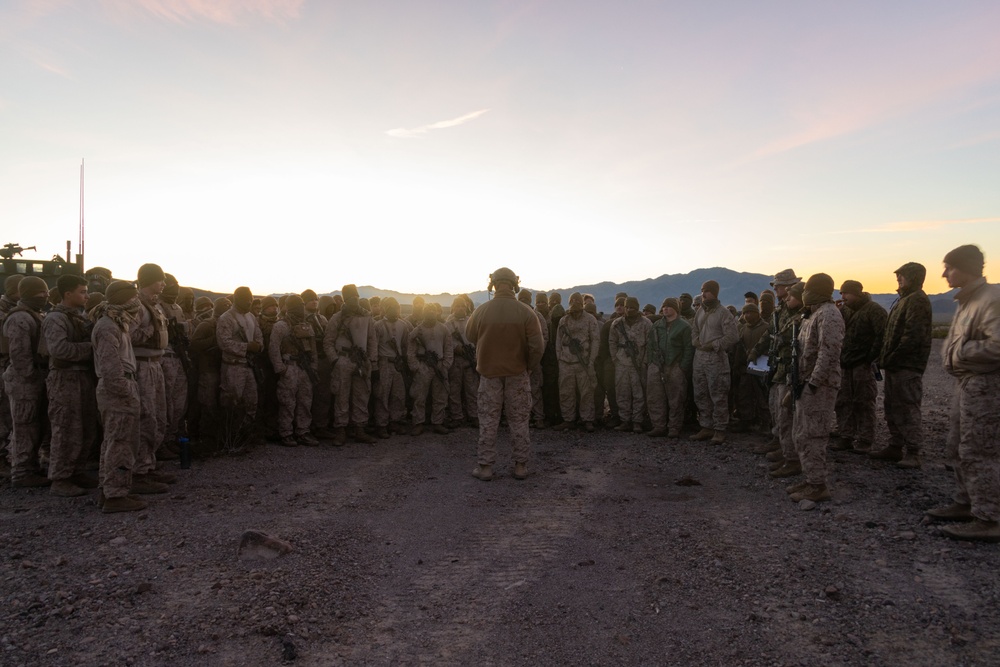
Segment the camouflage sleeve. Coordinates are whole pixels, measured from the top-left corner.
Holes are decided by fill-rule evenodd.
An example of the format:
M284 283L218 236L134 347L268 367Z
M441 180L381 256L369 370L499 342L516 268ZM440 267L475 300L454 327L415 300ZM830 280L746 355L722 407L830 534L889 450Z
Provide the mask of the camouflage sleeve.
M527 366L529 370L535 368L539 364L544 353L546 341L543 333L544 325L533 311L533 318L526 321L525 329L527 346Z
M983 369L995 369L1000 363L1000 299L994 299L985 306L982 320L977 332L977 338L965 340L958 351L957 355L959 362L973 364ZM1000 296L1000 287L996 291Z
M273 368L276 374L281 375L286 371L286 364L282 358L281 349L281 345L284 339L289 333L289 326L284 320L280 320L274 324L271 332L269 346L267 352Z
M192 335L190 345L190 350L192 353L199 354L204 352L216 344L215 328L212 322L205 321L198 324Z
M145 305L140 305L137 321L130 326L129 331L129 335L133 345L147 341L153 336L154 328L152 317Z
M4 335L8 338L9 354L9 365L19 379L30 381L36 380L40 372L35 366L35 350L32 343L32 337L35 332L36 323L33 317L25 312L17 312L8 316L3 325Z
M600 348L600 326L595 318L591 316L587 324L589 340L589 351L588 368L593 371L596 369L595 364Z
M95 369L99 377L104 390L116 396L126 396L130 394L125 377L120 355L120 349L122 342L123 332L116 327L95 326L92 335L92 342L94 354Z
M817 340L817 355L812 371L807 379L809 384L819 386L837 386L833 379L840 373L840 355L844 336L845 326L843 317L833 308L828 308L823 310L821 319L816 323L818 335Z
M378 359L378 337L374 319L369 316L368 320L367 335L367 356L371 363L377 367Z
M222 352L237 357L245 357L247 352L247 343L240 339L235 330L240 326L234 317L230 316L223 316L218 319L216 330L216 335L217 345Z
M726 311L725 316L720 316L722 332L722 336L718 342L718 350L725 351L731 350L739 340L739 334L736 323L736 319L728 316L728 311Z
M449 343L453 340L447 327L441 324L441 335L445 337L442 345L443 357L443 365L446 372L453 365L454 359L455 346Z
M406 342L406 349L405 353L408 367L415 372L419 367L420 363L417 357L417 345L416 343L417 329L413 327L407 334L405 338Z
M617 323L621 320L616 320L610 329L608 341L610 359L615 360L617 359L618 353L620 346L621 332L620 334L621 326Z
M73 325L68 316L58 312L52 312L44 318L42 324L42 334L45 339L47 349L50 356L64 361L75 362L91 360L93 347L91 341L75 342L70 342L73 335Z
M322 342L322 346L327 358L332 362L336 361L339 355L337 350L336 343L341 315L340 313L335 313L329 320L326 325Z

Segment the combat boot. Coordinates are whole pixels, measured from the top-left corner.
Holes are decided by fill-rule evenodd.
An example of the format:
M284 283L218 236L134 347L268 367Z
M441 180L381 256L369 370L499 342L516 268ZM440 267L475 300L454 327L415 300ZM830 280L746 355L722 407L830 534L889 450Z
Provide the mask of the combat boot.
M770 462L779 462L784 460L784 456L783 452L779 449L770 452L766 454L765 459Z
M98 488L99 484L97 479L93 475L83 472L76 473L70 477L70 481L77 486L86 489L91 489Z
M280 441L281 446L288 447L295 447L299 444L295 437L291 435L287 435L282 437Z
M654 438L659 437L663 437L667 435L667 428L658 427L646 433L647 437Z
M780 441L776 438L772 438L771 440L756 447L751 451L756 454L763 454L765 455L780 449Z
M929 517L936 520L968 522L976 519L971 512L971 504L953 503L948 506L930 509L924 513Z
M614 428L615 431L623 432L627 432L632 431L633 425L631 421L622 421L619 425Z
M533 428L540 430L544 430L547 426L544 419L537 419L532 422Z
M854 454L866 455L871 452L871 444L872 443L858 440L849 451Z
M677 430L670 430L667 434L667 438L670 439L679 439L681 433Z
M621 424L621 420L617 415L613 415L608 421L607 419L606 427L610 429L614 429Z
M145 501L129 495L124 497L106 498L101 508L103 513L110 513L136 511L145 509L149 506Z
M475 469L472 471L472 475L476 478L482 481L489 481L493 479L492 467L487 465L477 465Z
M869 458L876 460L890 461L895 462L901 461L903 457L902 449L897 445L890 445L881 450L873 451L869 452Z
M436 434L443 435L450 434L452 431L448 428L442 424L432 424L432 431Z
M63 479L53 481L50 487L50 494L59 497L78 497L87 495L87 490L76 485L72 481Z
M722 430L715 430L713 436L709 442L714 445L719 445L723 444L726 440L726 431Z
M782 457L781 459L772 463L768 467L768 471L774 471L779 469L785 464L786 460Z
M961 540L989 542L992 543L1000 542L1000 523L993 521L986 521L975 517L971 522L956 525L946 526L942 528L942 533L951 538Z
M160 470L153 470L146 475L153 481L165 484L175 484L177 481L177 476Z
M562 421L562 422L554 426L552 430L557 431L563 431L567 430L572 427L572 422Z
M830 451L848 451L853 449L853 439L845 436L837 436L831 439L829 446Z
M131 494L139 494L143 495L150 494L159 494L166 493L169 489L167 484L155 481L147 475L133 476L132 483L130 490Z
M790 499L797 503L803 500L809 500L815 502L821 502L831 500L831 495L826 484L822 483L817 485L813 484L809 484L801 490L794 493L790 494Z
M380 439L388 439L390 436L388 431L385 426L377 426L375 432L375 436Z
M635 422L632 431L637 434L641 434L644 432L642 424L638 422Z
M526 463L522 462L516 462L514 467L513 474L514 479L519 480L525 480L528 476L528 472L527 468Z
M786 493L790 495L801 491L810 485L807 481L803 481L789 486L785 489Z
M714 430L705 428L700 428L702 429L695 434L690 436L689 440L694 441L703 441L710 440L714 435Z
M583 427L584 425L584 430L589 433L593 433L595 430L595 426L594 422L589 421L585 421Z
M307 432L297 437L297 442L302 445L311 447L319 445L319 441L313 436Z
M37 488L50 486L51 482L47 477L37 474L30 474L23 477L13 480L10 485L14 488Z
M897 467L905 469L922 469L922 462L919 453L907 453L901 460L896 463Z
M336 447L341 447L345 445L347 437L345 427L336 427L332 433L331 444Z
M366 433L362 425L355 425L353 433L353 439L357 442L365 444L376 444L376 439Z
M802 473L801 463L797 461L785 461L784 465L777 469L770 472L769 475L771 478L778 479L790 477L798 475Z
M423 424L415 424L411 429L409 434L411 437L415 437L419 436L424 432L424 428Z

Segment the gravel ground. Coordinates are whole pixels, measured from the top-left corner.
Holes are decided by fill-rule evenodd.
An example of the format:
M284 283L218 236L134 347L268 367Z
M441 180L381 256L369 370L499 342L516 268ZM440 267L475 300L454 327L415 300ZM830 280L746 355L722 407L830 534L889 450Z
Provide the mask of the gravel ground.
M534 431L530 479L516 482L503 461L493 482L481 483L469 475L475 460L475 432L467 428L445 436L397 437L374 445L286 449L268 444L244 456L197 462L166 495L153 496L147 512L103 516L89 499L56 499L44 491L0 489L0 665L14 665L503 664L526 665L995 665L1000 663L1000 546L952 542L922 518L922 510L949 500L951 477L942 462L950 382L934 364L925 378L925 467L908 472L847 453L830 453L834 500L807 512L788 500L781 484L767 478L764 458L749 453L760 437L734 434L724 446L657 440L634 434ZM258 529L292 543L292 553L271 560L238 558L239 538L246 529ZM501 454L510 450L502 430Z

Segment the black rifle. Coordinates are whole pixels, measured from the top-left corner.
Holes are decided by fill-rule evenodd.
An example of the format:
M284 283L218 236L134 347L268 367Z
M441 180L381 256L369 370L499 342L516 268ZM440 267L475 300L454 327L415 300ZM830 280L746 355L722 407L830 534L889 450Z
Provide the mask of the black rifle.
M452 336L458 343L460 347L459 355L466 359L474 369L476 365L476 350L475 346L465 341L457 330L452 330Z
M190 340L184 331L183 325L175 318L170 318L167 323L168 329L168 340L171 348L180 361L186 376L190 376L191 370L191 362L189 354Z
M260 365L257 358L257 353L246 351L246 359L247 365L250 369L258 386L262 386L265 380L263 368ZM242 342L249 344L246 334L241 324L237 323L237 333Z
M312 362L312 357L292 330L289 335L292 339L296 351L295 360L297 364L307 375L310 381L314 385L319 384L320 379L313 367Z
M404 384L408 386L410 382L410 371L397 342L391 330L387 328L390 344L395 354L392 360L394 368L404 377Z
M621 335L627 356L629 357L634 367L641 376L641 367L638 360L638 349L636 343L628 337L625 325L624 318L619 318L619 319L615 326L618 327Z
M797 400L801 397L803 389L800 379L800 370L799 366L800 356L800 345L798 339L799 329L799 325L798 321L793 321L792 328L791 355L790 380L791 382L791 400L793 411Z
M779 334L780 318L778 310L776 308L772 315L772 320L770 330L771 336L768 353L768 373L766 377L766 386L771 384L776 374L779 361L780 341L780 332Z
M429 349L421 333L417 333L416 339L424 350L424 354L416 354L417 358L433 369L435 374L442 383L448 383L440 366L440 356L435 352Z

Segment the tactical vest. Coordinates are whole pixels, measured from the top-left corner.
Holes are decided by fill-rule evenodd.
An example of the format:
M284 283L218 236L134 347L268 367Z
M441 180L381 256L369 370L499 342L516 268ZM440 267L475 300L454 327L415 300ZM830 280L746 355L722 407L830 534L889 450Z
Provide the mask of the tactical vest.
M47 348L41 335L41 328L42 314L24 306L19 305L9 311L4 319L4 325L14 313L25 312L32 316L35 325L30 334L30 338L33 360L38 369L47 369L47 359L48 355ZM9 360L10 347L8 338L5 331L6 326L1 326L0 331L0 354L5 361Z
M139 342L133 342L133 348L140 348L156 350L165 350L169 344L168 330L166 318L158 308L148 306L147 304L141 302L141 306L149 315L151 319L153 327L153 332L147 339Z
M291 329L290 333L281 341L280 350L282 356L289 355L296 355L300 353L299 349L294 340L298 340L302 350L311 353L315 351L315 347L314 328L307 322L302 322L294 325L288 323Z

